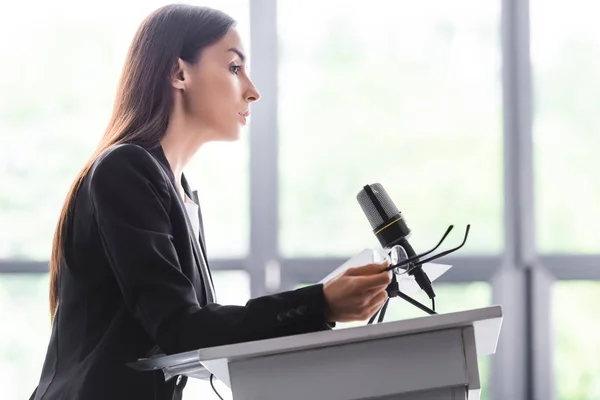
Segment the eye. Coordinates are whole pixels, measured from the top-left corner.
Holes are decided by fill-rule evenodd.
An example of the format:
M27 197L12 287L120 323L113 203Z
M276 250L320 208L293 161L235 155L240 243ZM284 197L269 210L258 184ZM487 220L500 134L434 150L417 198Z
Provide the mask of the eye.
M237 75L241 70L242 67L239 65L232 65L230 68L231 72Z

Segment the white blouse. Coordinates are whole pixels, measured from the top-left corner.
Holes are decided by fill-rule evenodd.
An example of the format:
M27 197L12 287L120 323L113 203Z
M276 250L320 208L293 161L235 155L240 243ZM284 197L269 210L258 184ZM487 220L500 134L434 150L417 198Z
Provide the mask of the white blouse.
M196 240L198 240L200 234L199 215L198 213L199 209L198 204L194 203L186 194L184 203L191 223L194 231Z
M184 204L194 231L194 239L198 244L199 249L201 253L203 253L199 242L200 230L199 210L199 206L192 200L186 195L184 195ZM212 293L206 294L212 297L214 303L216 300L216 295L214 285L211 279L208 285L208 290ZM200 254L201 260L200 262L204 264L206 270L209 270L205 254Z

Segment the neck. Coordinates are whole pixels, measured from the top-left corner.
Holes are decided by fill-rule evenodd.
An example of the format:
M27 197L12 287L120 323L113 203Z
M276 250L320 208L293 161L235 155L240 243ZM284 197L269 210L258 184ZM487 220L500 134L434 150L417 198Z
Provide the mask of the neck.
M198 131L198 124L194 124L195 128L191 128L189 123L182 112L176 111L180 108L176 107L171 114L167 130L161 142L161 146L169 163L175 178L178 187L181 191L181 176L186 166L204 143L203 139L205 135Z

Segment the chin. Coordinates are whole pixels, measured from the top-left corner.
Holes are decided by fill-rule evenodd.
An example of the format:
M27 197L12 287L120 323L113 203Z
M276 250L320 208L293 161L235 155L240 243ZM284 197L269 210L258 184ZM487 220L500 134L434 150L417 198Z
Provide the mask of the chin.
M241 124L237 124L233 125L229 124L226 126L216 127L212 129L212 141L226 142L230 142L239 140L241 136L243 130Z
M234 130L232 130L219 135L218 141L230 142L239 140L241 135L241 131L238 129Z

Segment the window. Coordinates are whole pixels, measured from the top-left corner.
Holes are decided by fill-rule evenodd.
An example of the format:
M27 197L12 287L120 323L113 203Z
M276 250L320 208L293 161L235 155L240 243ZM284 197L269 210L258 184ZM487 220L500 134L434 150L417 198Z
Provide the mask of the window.
M340 1L302 2L282 1L278 4L279 55L280 199L280 242L284 256L346 256L376 241L354 197L365 184L380 182L408 219L416 244L425 248L437 242L449 224L473 225L473 234L463 252L496 253L502 249L502 145L499 26L499 2L482 2L474 0L446 1L372 1L360 7L350 7ZM463 233L453 233L459 242Z
M250 224L248 147L247 131L243 131L241 140L237 143L209 143L201 148L195 158L188 166L185 174L191 186L198 191L200 206L202 211L208 257L213 258L236 258L243 257L248 253Z
M537 227L538 247L545 253L599 253L597 228L600 224L600 164L596 152L600 146L600 104L597 100L600 92L600 27L595 17L600 10L600 3L578 0L568 3L558 0L540 1L531 1L531 47L534 76L534 130Z
M590 400L600 398L600 360L598 356L600 352L600 317L597 310L597 306L600 301L600 282L572 281L563 281L554 284L552 308L554 321L554 369L557 388L557 400Z
M520 395L546 399L555 390L557 400L588 400L600 398L599 342L594 335L600 328L594 305L600 301L600 269L596 227L600 225L600 164L594 156L599 147L600 27L596 20L600 6L591 1L531 0L527 1L425 0L421 2L374 0L370 2L266 0L196 0L191 3L216 7L236 17L249 54L251 17L254 43L264 61L276 63L277 75L253 68L264 100L277 94L277 105L260 117L262 138L278 144L278 181L265 184L266 193L250 190L249 156L260 160L263 154L250 154L252 136L245 132L237 143L209 143L184 172L201 200L208 250L220 304L244 304L250 296L263 295L275 275L287 289L298 282L315 282L360 249L379 246L355 198L365 184L381 182L414 230L410 241L418 251L431 248L450 224L456 225L444 248L459 244L465 224L473 225L468 243L457 255L451 283L435 282L437 310L445 312L488 306L495 288L509 322L503 325L501 335L525 350L479 358L484 400L499 400ZM0 115L0 370L3 396L9 400L28 398L37 382L50 333L47 274L9 274L18 258L42 263L27 263L29 269L47 262L56 221L68 187L101 136L111 113L114 94L129 43L141 20L165 1L124 0L118 4L85 4L71 0L12 2L10 12L0 14L1 51L13 61L0 64ZM530 169L506 169L511 175L504 177L503 136L531 117L534 129L519 131L526 140L513 142L510 157L526 166L533 154L535 197L514 182L528 176ZM386 321L423 316L423 312L396 298L388 309ZM185 391L185 398L214 396L208 383L191 379ZM550 300L534 296L552 292L553 320L531 302ZM533 210L536 218L517 221L518 215L503 199ZM533 107L510 113L522 94L532 94ZM483 267L476 276L458 271L460 264ZM265 163L253 171L252 182L264 182ZM281 277L263 270L265 264L281 265ZM271 222L251 220L261 215L278 219L277 233ZM223 398L231 398L231 392L220 382L215 383ZM276 202L271 214L266 208L263 195ZM492 356L495 360L495 386L490 388ZM515 86L531 72L532 85ZM534 154L522 148L531 134ZM534 313L524 324L516 323L528 310ZM273 28L277 29L278 48L271 46ZM587 281L553 281L552 273L559 279L591 279ZM250 227L261 227L250 242ZM527 240L530 230L536 235L535 245ZM543 363L551 350L554 365ZM544 273L528 273L532 264ZM520 254L532 255L525 266ZM423 292L414 297L429 304ZM506 268L496 280L496 267Z
M28 399L38 383L51 331L48 297L48 274L24 274L12 275L0 274L0 340L0 376L2 376L2 388L3 398L9 400Z

